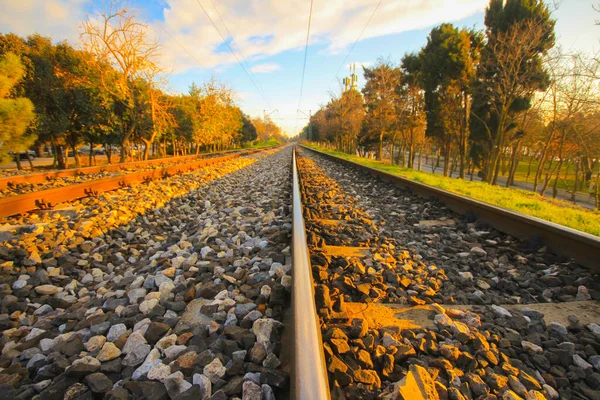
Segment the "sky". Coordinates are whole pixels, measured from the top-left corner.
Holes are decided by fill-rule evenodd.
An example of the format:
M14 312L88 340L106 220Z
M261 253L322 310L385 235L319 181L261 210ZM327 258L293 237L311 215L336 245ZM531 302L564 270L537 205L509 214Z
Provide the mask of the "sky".
M296 135L307 122L306 115L327 103L331 95L340 92L342 77L349 76L349 63L356 63L360 87L364 82L361 65L374 65L380 57L397 63L406 52L418 51L424 44L431 28L444 22L450 22L458 26L483 28L484 11L488 0L313 0L311 13L311 0L132 0L127 3L140 19L148 24L161 46L159 62L168 73L169 91L185 94L192 82L200 83L214 78L235 90L238 105L250 116L262 116L267 114L291 136ZM0 33L12 32L24 36L36 33L51 37L56 41L66 40L74 46L79 46L81 23L87 18L93 19L104 0L0 0ZM591 8L599 0L562 0L553 15L556 20L557 43L568 50L592 53L600 49L600 27L593 26L600 15ZM312 17L304 65L309 13Z

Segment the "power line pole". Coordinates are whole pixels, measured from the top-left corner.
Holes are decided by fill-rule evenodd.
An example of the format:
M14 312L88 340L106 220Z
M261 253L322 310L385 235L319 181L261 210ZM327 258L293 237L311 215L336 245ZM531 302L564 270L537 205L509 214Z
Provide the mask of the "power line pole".
M272 114L276 112L278 113L278 109L275 109L268 113L267 114L266 110L263 110L264 119L265 129L265 135L267 139L267 141L269 140L268 131L268 127L267 118Z
M312 133L312 113L310 109L308 115L304 112L302 110L298 109L297 112L299 112L306 116L308 118L309 122L309 127L308 136L307 138L310 142L313 136Z

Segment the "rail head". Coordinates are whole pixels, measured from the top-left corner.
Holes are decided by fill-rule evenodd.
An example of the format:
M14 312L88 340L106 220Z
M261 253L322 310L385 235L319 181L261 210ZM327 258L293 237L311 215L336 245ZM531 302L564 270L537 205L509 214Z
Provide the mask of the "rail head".
M325 400L330 398L328 380L321 335L316 309L311 266L306 238L298 174L296 160L296 152L294 147L292 158L293 180L293 233L292 241L293 269L293 291L292 296L294 323L294 360L292 398L299 400Z

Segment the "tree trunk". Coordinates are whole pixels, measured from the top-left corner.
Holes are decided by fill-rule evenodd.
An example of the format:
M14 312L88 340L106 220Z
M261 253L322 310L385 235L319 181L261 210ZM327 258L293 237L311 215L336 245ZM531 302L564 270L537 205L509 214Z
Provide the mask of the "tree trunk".
M450 164L450 152L449 145L446 145L444 149L444 163L443 176L448 177Z
M579 158L575 164L575 180L573 188L571 195L571 201L575 203L576 201L576 194L578 186L579 180L579 168L581 160Z
M17 166L17 168L19 171L23 169L22 168L20 156L20 152L17 151L15 154L15 159Z
M68 165L68 160L67 160L64 147L61 145L57 145L56 148L56 155L59 169L66 169Z
M410 129L410 140L408 146L408 156L407 167L413 169L414 169L414 157L415 149L413 137L414 137L414 129L412 126Z
M595 188L595 208L596 210L600 210L600 162L597 161L597 170Z
M121 145L121 150L120 163L125 163L129 155L129 148L128 150L129 141L135 130L137 123L135 118L133 118L133 120L130 125L129 125L125 131L125 134L122 140Z
M528 181L531 171L532 163L534 159L534 157L530 156L530 159L528 165L528 169L526 177L526 181L524 182L528 182Z
M112 149L110 145L105 144L104 146L108 164L111 164Z
M75 145L72 145L71 148L73 149L75 164L76 169L81 167L79 155L75 148Z
M556 198L557 194L557 184L560 174L563 162L563 161L562 157L559 162L558 167L553 184L553 193L552 197L555 198Z
M501 164L499 161L501 160L497 160L496 165L496 167L493 174L493 178L491 182L492 185L496 185L497 179L499 172Z
M143 142L145 146L143 152L143 160L148 160L150 149L151 144L152 146L152 140L142 139L142 143Z
M89 142L90 152L89 150L88 161L88 165L91 166L92 166L93 152L93 143L91 142Z
M432 173L436 174L435 173L436 169L440 166L439 165L441 155L441 151L439 150L438 149L436 156L436 158L435 163L432 163Z
M542 154L540 158L534 179L534 184L533 191L536 192L537 190L539 180L542 175L547 155L548 150L553 138L555 131L553 129L548 140L546 141L544 146L542 150Z
M509 171L509 172L506 183L506 187L509 187L513 185L514 179L519 162L519 151L521 140L522 139L519 139L513 148L513 153L511 156Z

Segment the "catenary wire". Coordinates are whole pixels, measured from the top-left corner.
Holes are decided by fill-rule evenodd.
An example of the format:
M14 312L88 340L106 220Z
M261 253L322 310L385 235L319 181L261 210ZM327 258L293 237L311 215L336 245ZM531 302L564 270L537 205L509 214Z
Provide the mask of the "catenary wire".
M199 5L211 23L222 39L224 44L225 44L245 73L253 84L257 90L261 95L270 108L273 108L270 102L264 94L262 93L257 84L252 78L250 74L246 68L241 62L229 43L219 29L212 18L210 16L205 8L200 1L201 0L196 0Z
M218 16L220 20L224 26L228 34L232 39L233 44L239 53L247 68L250 74L253 78L263 98L267 99L264 91L259 83L258 79L252 71L248 62L244 54L241 49L237 44L237 42L233 39L233 35L229 29L227 25L217 8L213 0L210 0L212 5ZM274 108L268 100L267 101L270 108Z
M304 59L303 66L301 82L299 100L297 109L298 111L300 109L302 101L303 91L307 59L307 53L309 41L312 16L313 0L311 0L310 5L307 33L305 47ZM296 132L298 123L296 119L296 124L294 130L294 135ZM299 112L297 111L296 114Z
M352 52L356 45L360 40L367 27L381 4L382 4L383 0L380 0L379 2L373 11L366 23L359 35L342 62L336 73L331 81L328 86L330 88L332 83L334 82L340 71L345 64L348 58Z

